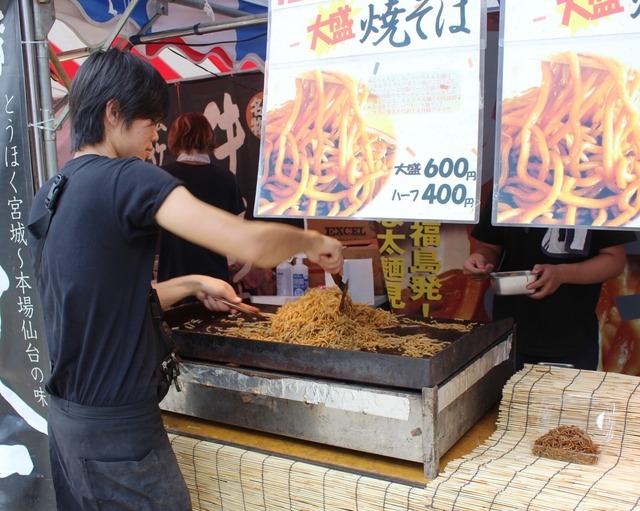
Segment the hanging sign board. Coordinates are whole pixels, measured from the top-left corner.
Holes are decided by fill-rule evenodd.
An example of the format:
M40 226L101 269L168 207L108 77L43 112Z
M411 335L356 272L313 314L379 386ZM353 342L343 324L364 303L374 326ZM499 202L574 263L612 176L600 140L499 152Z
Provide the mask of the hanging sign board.
M0 249L0 508L10 510L27 509L35 511L50 510L55 507L48 455L47 416L49 397L45 390L45 382L49 372L49 360L46 347L41 307L27 245L26 228L28 215L34 192L27 120L27 103L23 56L19 2L15 0L0 0L0 155L0 234L2 239Z
M392 2L292 0L274 0L270 3L263 131L255 216L328 217L371 219L426 219L453 222L474 222L477 218L479 179L481 99L486 12L484 1L444 0L435 4L405 0Z
M506 0L501 3L503 47L500 59L502 81L499 88L498 124L501 136L497 136L494 200L494 223L520 225L637 229L640 224L640 130L637 125L640 114L640 53L634 50L640 43L640 4L635 0L598 1L586 0L537 0L533 2Z

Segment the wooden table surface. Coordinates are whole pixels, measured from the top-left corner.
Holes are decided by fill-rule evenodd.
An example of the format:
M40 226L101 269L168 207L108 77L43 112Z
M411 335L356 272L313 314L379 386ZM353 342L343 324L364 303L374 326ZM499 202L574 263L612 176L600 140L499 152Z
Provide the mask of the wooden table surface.
M168 412L163 412L166 429L173 433L196 437L283 457L300 459L308 462L333 468L360 472L378 478L395 480L414 485L423 485L427 482L422 464L354 451L237 427L222 424ZM498 412L498 403L473 426L440 458L439 470L442 471L448 462L464 455L483 443L495 431Z

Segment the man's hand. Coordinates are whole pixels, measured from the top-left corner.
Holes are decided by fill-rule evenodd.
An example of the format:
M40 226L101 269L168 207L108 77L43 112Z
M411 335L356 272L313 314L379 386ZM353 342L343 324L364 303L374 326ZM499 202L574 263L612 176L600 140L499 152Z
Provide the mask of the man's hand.
M484 255L476 252L470 255L463 263L463 273L473 280L485 280L493 270L494 265L486 262Z
M541 299L552 294L563 284L562 275L562 269L565 265L536 264L532 269L532 273L539 276L535 281L527 285L527 289L531 289L535 291L527 296L533 299Z

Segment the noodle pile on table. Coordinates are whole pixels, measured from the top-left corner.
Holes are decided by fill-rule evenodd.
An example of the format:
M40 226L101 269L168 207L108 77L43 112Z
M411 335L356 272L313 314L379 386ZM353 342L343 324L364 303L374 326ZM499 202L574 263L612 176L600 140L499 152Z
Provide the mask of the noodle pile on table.
M552 429L547 433L536 439L533 446L532 451L535 455L557 460L587 464L596 464L600 449L593 441L588 433L579 427L572 425L562 425Z
M520 96L503 100L501 120L502 130L499 183L498 222L606 226L621 226L635 218L640 210L640 112L640 72L605 56L567 52L542 61L542 84L526 91Z
M264 139L265 153L264 157L265 165L261 179L261 193L258 210L260 214L349 217L367 204L376 196L393 170L395 146L367 126L362 110L370 95L367 86L342 73L315 70L296 78L296 98L267 114Z
M224 335L255 340L271 341L348 350L382 352L397 352L405 356L419 357L434 356L450 343L429 338L422 334L401 336L383 331L389 328L416 325L420 323L404 318L398 317L387 311L352 301L348 295L345 301L346 307L344 313L338 310L341 294L338 288L311 288L306 294L295 301L284 304L268 321L256 322L243 321L236 327L224 327Z
M562 510L598 511L639 510L640 506L637 480L640 469L640 389L638 376L601 371L588 371L570 368L525 364L524 368L513 375L503 388L495 432L484 442L465 455L449 462L445 470L426 486L427 502L421 509L444 511L511 511L518 510L539 511ZM575 425L590 436L601 452L591 455L595 463L587 464L551 459L534 454L531 449L536 439L559 425Z

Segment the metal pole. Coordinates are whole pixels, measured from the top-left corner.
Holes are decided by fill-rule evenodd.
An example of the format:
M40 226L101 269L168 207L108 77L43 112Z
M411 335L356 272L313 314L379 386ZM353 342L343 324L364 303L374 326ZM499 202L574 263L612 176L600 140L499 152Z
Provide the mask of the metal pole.
M20 7L21 11L22 29L23 39L29 42L25 46L26 63L25 61L26 74L25 78L27 87L28 101L28 105L30 112L30 117L28 125L37 127L39 118L37 104L38 106L38 93L35 82L35 78L37 74L35 69L36 55L32 41L35 41L32 6L27 0L21 0ZM34 180L36 190L44 180L44 165L43 142L40 134L40 130L36 128L31 134L30 139L31 141L32 153L35 159Z
M232 17L242 17L246 15L246 12L235 9L203 0L168 0L171 2L180 5L200 10L204 10L205 3L209 5L214 13L218 13Z
M102 47L102 49L106 50L110 48L113 42L129 19L133 11L139 2L139 0L132 0L127 7L114 28L109 38L105 42Z
M228 30L257 25L268 24L268 14L258 14L246 16L229 21L197 24L193 26L163 31L156 32L146 35L134 35L130 37L130 42L135 45L140 44L144 44L167 38L175 37L179 37L197 34L204 34Z
M29 105L31 116L30 124L34 127L32 139L35 159L35 189L58 172L56 139L54 125L54 118L49 66L49 48L46 37L52 25L55 16L52 2L41 2L25 0L21 0L22 28L25 44L27 89L29 97Z

